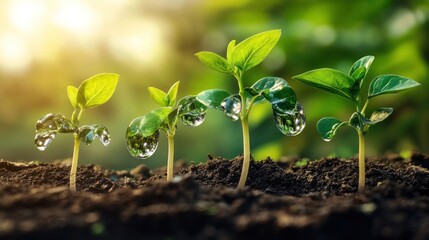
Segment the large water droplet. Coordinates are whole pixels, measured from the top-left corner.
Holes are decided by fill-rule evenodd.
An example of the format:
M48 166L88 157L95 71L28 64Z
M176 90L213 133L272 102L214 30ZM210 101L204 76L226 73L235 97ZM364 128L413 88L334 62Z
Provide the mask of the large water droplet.
M203 105L197 101L195 96L191 96L186 99L186 103L180 107L179 113L181 121L186 125L188 126L195 127L201 125L205 119L207 108Z
M232 95L226 98L221 102L221 106L224 111L224 112L226 115L227 116L234 121L238 120L240 116L242 106L241 99L239 95Z
M156 131L153 135L145 137L139 132L131 131L133 130L130 126L127 130L126 136L127 140L127 146L128 150L133 157L140 159L144 159L148 158L153 155L156 150L158 145L159 135L159 131Z
M79 130L78 134L82 142L88 145L92 143L95 139L97 137L98 137L105 147L106 146L110 143L110 135L108 130L105 126L99 125L93 124L95 125L86 125L79 128Z
M70 120L66 119L63 115L59 114L56 114L50 113L39 119L36 123L36 133L45 132L58 132L63 133L74 132L77 128L72 124Z
M274 108L273 110L274 120L278 129L285 135L289 136L293 136L297 135L302 132L303 129L305 128L306 120L305 114L303 108L301 104L297 102L295 109L290 113L278 113Z
M35 139L35 145L38 150L43 151L45 150L55 137L56 135L56 133L52 132L42 132L44 133L40 133L36 134Z
M184 124L188 126L195 127L200 125L204 122L206 114L207 113L199 114L187 113L181 115L180 118L183 123Z
M44 116L36 122L35 128L36 130L35 141L35 145L39 150L44 151L47 147L52 141L55 137L58 132L63 133L73 132L77 129L71 122L71 121L67 119L61 114L57 114L49 113Z

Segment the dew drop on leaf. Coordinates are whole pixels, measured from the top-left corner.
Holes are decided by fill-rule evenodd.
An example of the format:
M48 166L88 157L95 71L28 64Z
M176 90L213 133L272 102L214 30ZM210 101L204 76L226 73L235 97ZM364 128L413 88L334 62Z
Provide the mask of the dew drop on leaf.
M158 145L159 135L159 130L157 131L152 135L145 137L143 137L142 133L134 131L132 131L132 126L128 127L126 135L127 145L128 150L133 157L140 159L144 159L148 158L153 155L156 150Z
M104 126L95 124L93 125L86 125L79 128L78 134L82 142L88 145L92 143L95 139L97 137L98 137L105 147L106 146L110 143L110 135L108 129Z
M306 120L305 114L303 108L301 104L297 102L295 109L290 113L278 113L274 108L273 111L273 115L275 123L277 127L284 135L289 136L295 136L302 132L303 129L305 128Z
M77 129L71 122L71 121L67 119L61 114L57 114L49 113L44 116L36 122L35 128L36 132L35 139L35 145L39 150L44 151L47 147L52 141L55 137L57 133L66 133L73 132Z
M183 124L187 125L188 126L195 127L200 125L204 122L206 114L207 108L203 106L203 105L196 102L197 101L194 95L193 97L188 98L186 103L180 107L180 118Z
M206 114L206 113L199 114L197 113L188 113L180 115L180 118L183 123L184 124L188 126L195 127L200 125L204 122Z
M238 120L240 116L242 105L241 100L239 95L233 95L226 98L221 102L221 106L224 111L225 115L227 116L234 121Z
M35 139L35 145L38 150L43 151L45 150L55 137L56 135L56 133L52 132L42 132L44 133L40 133L36 134Z

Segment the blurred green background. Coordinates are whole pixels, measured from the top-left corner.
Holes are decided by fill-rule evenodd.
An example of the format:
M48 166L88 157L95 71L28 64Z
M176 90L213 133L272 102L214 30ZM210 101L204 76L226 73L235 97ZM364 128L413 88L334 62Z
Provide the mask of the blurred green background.
M343 128L330 143L323 142L316 132L315 125L320 117L333 116L347 120L355 108L350 102L290 80L292 76L314 68L329 67L347 71L354 61L365 55L372 55L376 57L366 81L380 74L392 73L409 77L421 83L421 87L398 94L379 97L368 106L370 111L379 107L390 106L396 109L390 119L370 129L367 142L368 155L377 155L387 152L404 153L414 149L428 153L429 145L429 96L428 92L429 38L429 1L396 0L328 1L304 0L148 0L144 1L124 0L89 1L85 0L42 1L26 0L2 0L0 7L0 158L10 160L29 160L50 161L72 157L72 135L60 134L43 153L34 148L34 123L48 112L61 113L70 118L72 109L66 94L66 87L71 84L77 86L85 79L99 72L114 72L121 75L117 90L107 105L84 112L82 124L97 123L106 125L111 130L112 142L107 148L97 141L90 146L81 147L80 164L96 163L109 168L126 169L144 163L152 167L165 165L167 148L165 134L161 138L157 152L147 160L133 159L126 150L124 136L128 123L136 117L142 115L156 107L149 97L146 87L153 86L166 90L176 81L180 80L179 97L197 93L208 88L223 88L237 92L236 81L229 76L207 69L193 54L204 49L224 55L228 41L235 39L240 41L254 34L271 29L282 29L282 38L263 64L251 70L246 76L249 85L265 75L283 77L292 85L307 113L307 125L303 133L295 137L284 137L274 126L269 105L257 106L250 115L252 153L257 160L269 156L277 160L282 156L295 156L315 159L330 155L350 157L357 153L357 137L353 129ZM243 151L240 122L231 122L221 112L210 111L203 125L194 129L179 124L176 136L176 158L196 162L206 161L208 154L232 158Z

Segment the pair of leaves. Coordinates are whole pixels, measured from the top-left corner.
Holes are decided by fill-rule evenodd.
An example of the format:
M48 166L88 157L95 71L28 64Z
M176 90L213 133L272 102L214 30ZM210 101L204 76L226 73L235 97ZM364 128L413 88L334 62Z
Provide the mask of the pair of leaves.
M153 87L149 87L148 89L151 97L155 102L163 107L173 107L176 103L177 94L180 81L177 81L169 90L167 93L157 88Z
M196 55L200 61L210 68L219 72L234 74L236 67L242 71L246 71L254 67L263 61L275 46L280 38L281 34L281 30L271 30L254 35L244 40L236 45L236 41L232 40L228 45L227 50L227 59L215 53L206 51L198 52Z
M79 108L84 109L95 107L103 104L109 100L113 94L115 90L117 83L119 79L119 75L111 73L101 73L103 74L98 74L91 77L82 82L79 88L72 86L68 86L67 89L68 97L72 105L75 109L79 107Z
M349 75L346 74L334 69L325 68L313 70L304 73L293 77L293 78L309 85L320 89L340 96L350 100L357 105L359 104L359 99L362 83L374 59L374 56L365 56L354 63L350 70ZM379 95L395 93L420 85L420 84L411 79L396 75L389 74L376 77L370 84L368 95L368 99Z
M195 113L204 114L207 108L196 100L195 96L187 96L181 99L180 99L177 106L163 107L154 110L144 115L133 120L130 124L127 131L132 135L138 133L142 135L143 137L147 137L152 135L161 129L167 132L170 130L165 128L175 128L179 117L186 114L193 114Z
M246 103L251 104L251 103L256 104L262 103L266 101L270 102L272 105L277 107L279 111L285 113L293 110L296 105L296 96L293 90L284 79L275 77L266 77L259 80L250 87L245 89ZM199 93L196 97L201 103L208 107L219 110L224 110L221 103L234 95L225 90L219 89L211 89ZM250 111L250 105L246 106L246 111Z
M378 123L386 119L393 112L393 108L380 108L372 113L369 119L363 116L361 113L357 112L353 113L349 121L345 121L343 122L337 119L332 117L328 117L320 119L317 124L317 129L322 138L326 141L330 141L335 135L338 129L343 126L349 126L354 128L359 131L361 131L365 134L369 129L369 127Z
M93 142L97 136L105 146L110 143L110 135L108 129L104 126L95 124L91 125L86 125L79 127L75 126L70 120L66 118L61 114L56 114L50 113L39 119L36 123L36 128L35 143L36 147L40 150L45 150L55 137L57 133L73 133L78 135L81 141L88 145Z

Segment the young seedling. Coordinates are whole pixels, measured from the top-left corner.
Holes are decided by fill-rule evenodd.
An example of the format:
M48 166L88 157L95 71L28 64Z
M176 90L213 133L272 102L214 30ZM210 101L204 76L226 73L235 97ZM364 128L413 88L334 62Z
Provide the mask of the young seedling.
M219 89L214 89L203 91L197 95L197 99L207 107L223 111L226 115L234 121L240 119L241 121L243 137L243 164L240 179L238 184L238 188L244 187L246 182L250 163L250 141L249 134L248 119L252 106L269 101L272 107L274 120L277 127L282 133L289 136L293 136L298 134L305 128L305 115L301 104L297 103L295 93L284 79L276 77L265 77L259 80L250 87L245 88L244 81L244 73L257 65L263 61L274 47L278 41L281 35L281 30L272 30L257 34L246 39L236 45L236 40L230 42L227 48L227 57L225 58L215 53L204 51L196 54L200 61L210 68L222 73L231 74L237 81L239 90L238 94L232 94L225 90Z
M127 148L131 155L139 159L145 159L153 155L157 148L158 144L160 130L165 131L168 141L167 179L167 181L171 181L173 177L174 149L174 138L176 131L179 118L185 125L194 127L201 125L205 118L207 108L196 100L196 96L187 96L183 98L176 103L176 98L178 90L179 82L176 82L166 93L159 89L152 87L148 88L151 98L162 107L152 111L145 115L134 119L129 125L126 132Z
M69 86L67 88L68 97L74 109L70 120L65 117L61 114L57 114L49 113L36 122L36 126L35 145L39 150L44 151L55 137L57 133L73 133L74 139L74 146L70 177L70 191L76 191L76 175L78 163L78 158L80 143L82 142L88 145L92 143L97 136L106 147L110 142L110 135L108 129L104 126L96 124L79 126L82 114L84 110L98 106L103 104L109 100L113 94L120 75L109 73L104 73L95 75L83 81L79 87Z
M353 64L348 74L339 71L334 69L325 68L312 70L294 77L293 78L309 85L340 96L349 100L355 105L356 110L348 121L341 121L335 118L329 117L320 119L317 124L317 129L319 133L325 141L330 141L341 126L350 126L356 130L359 138L359 171L358 192L363 191L365 186L365 137L370 127L384 120L393 112L393 108L380 108L374 111L368 118L365 112L370 100L379 95L389 94L398 92L420 85L414 80L400 76L391 74L382 75L378 76L371 81L367 94L364 99L361 95L362 89L362 84L369 69L374 59L374 56L364 56Z

